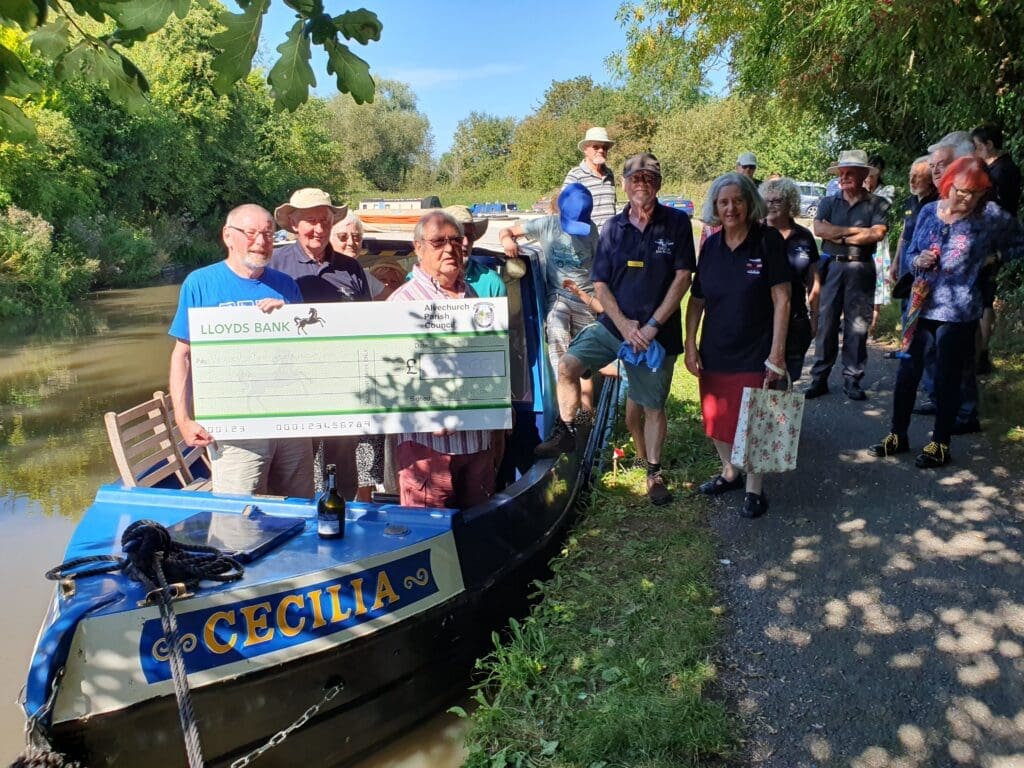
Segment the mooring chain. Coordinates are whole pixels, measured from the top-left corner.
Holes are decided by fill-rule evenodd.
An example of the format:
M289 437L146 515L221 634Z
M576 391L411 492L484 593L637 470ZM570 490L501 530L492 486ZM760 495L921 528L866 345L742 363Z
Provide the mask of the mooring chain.
M344 689L344 682L342 681L329 688L321 701L310 707L291 724L271 737L266 743L230 764L230 768L244 768L268 751L284 742L291 733L303 726L318 713L323 706L335 698Z

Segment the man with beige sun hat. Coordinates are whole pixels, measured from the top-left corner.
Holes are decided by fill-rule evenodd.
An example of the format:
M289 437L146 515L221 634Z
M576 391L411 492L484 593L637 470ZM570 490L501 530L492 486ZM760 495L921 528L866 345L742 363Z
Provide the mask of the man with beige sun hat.
M606 221L612 218L617 212L616 185L613 171L608 163L608 155L615 142L610 139L605 127L592 127L586 131L584 138L578 142L578 147L584 155L584 160L568 172L563 183L563 189L572 183L579 183L586 187L593 199L593 209L591 218L600 231Z
M347 206L335 206L327 192L314 188L303 188L294 192L288 202L277 207L274 213L275 222L281 227L297 236L294 242L275 249L270 266L291 276L298 284L305 302L369 301L371 297L368 281L363 268L355 258L335 252L330 243L331 230L334 224L345 217L348 211Z

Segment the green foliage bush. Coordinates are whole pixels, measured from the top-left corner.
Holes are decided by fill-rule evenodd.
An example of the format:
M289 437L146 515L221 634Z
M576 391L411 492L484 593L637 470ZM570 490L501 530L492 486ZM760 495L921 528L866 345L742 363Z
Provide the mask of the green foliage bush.
M84 294L100 266L96 259L82 258L77 251L63 243L55 245L52 225L41 217L11 205L0 216L0 319L36 314L40 315L68 308L70 302Z
M64 236L72 252L83 255L87 259L96 261L100 266L96 276L96 282L99 287L126 287L143 284L154 279L158 274L162 265L157 257L157 249L153 239L147 231L105 214L98 214L90 218L73 218L69 223Z

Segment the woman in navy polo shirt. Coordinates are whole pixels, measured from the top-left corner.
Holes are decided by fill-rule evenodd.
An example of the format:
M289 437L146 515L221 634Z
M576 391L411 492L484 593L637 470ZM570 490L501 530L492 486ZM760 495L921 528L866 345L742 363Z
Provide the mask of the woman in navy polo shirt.
M818 267L820 256L814 236L808 229L796 223L795 218L800 212L800 193L795 183L786 177L762 182L759 190L767 208L766 224L779 232L784 239L791 272L790 318L786 343L786 366L793 383L800 379L807 350L817 331L817 313L821 282Z
M706 434L711 437L722 462L722 472L699 487L701 493L713 495L741 488L747 489L740 514L751 519L767 511L767 501L762 491L762 476L751 473L745 478L730 460L744 387L760 387L766 376L771 381L785 374L786 337L790 312L791 275L783 237L775 230L759 222L766 216L766 205L748 177L734 172L719 177L712 183L701 217L706 224L723 226L702 245L686 315L685 365L700 381L701 404ZM696 332L703 319L699 350Z

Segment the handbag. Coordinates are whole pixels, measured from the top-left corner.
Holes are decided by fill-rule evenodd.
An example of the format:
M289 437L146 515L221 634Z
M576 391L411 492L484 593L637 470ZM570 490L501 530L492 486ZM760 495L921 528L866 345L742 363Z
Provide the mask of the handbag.
M893 286L890 293L893 298L900 299L910 299L912 286L915 278L914 274L909 270L902 275Z
M754 474L786 472L796 469L799 443L805 399L803 395L793 391L792 381L786 372L787 388L783 390L768 389L767 376L761 388L744 387L730 462L734 465Z

